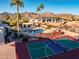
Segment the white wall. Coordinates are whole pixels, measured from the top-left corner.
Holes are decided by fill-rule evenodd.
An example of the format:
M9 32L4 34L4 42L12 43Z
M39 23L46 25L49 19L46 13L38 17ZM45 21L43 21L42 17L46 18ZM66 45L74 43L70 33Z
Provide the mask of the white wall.
M3 30L0 29L0 45L5 43L4 36Z
M38 19L29 19L30 22L38 22Z

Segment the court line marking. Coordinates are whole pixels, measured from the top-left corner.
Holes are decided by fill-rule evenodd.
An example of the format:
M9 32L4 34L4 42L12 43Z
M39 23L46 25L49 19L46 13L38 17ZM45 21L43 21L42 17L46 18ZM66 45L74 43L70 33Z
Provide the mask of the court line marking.
M60 43L68 47L70 51L73 48L69 47L67 44L67 43L69 43L69 42L66 42L66 43L59 42ZM69 40L70 42L71 40ZM58 41L57 42L58 42Z
M41 48L46 48L44 47L48 48L47 47L53 52L54 52L54 54L57 53L51 50L53 49L50 49L47 45L43 43L44 45L45 46ZM35 42L36 45L36 43L40 43L45 42L43 41L41 42ZM31 49L31 50L29 48L30 51L35 50L35 49ZM41 56L43 57L39 57L42 58L47 56ZM37 49L42 49L40 48L36 48L37 51ZM53 55L53 54L50 55L49 55L46 57ZM47 55L46 53L45 55ZM32 44L33 44L33 43L32 42Z
M52 50L48 45L51 43L49 42L48 44L44 43L46 41L41 42L46 45L48 48ZM58 54L65 51L61 50L63 51L57 53L53 50L52 52L56 53L54 54ZM56 41L50 40L54 42Z
M28 47L28 43L26 46L28 50L29 54L31 58L32 59L32 57L30 51Z
M30 49L28 50L34 50L44 48L45 45L43 43L44 46L38 48ZM37 42L34 43L37 44ZM39 43L41 43L40 41ZM33 43L32 42L32 44L33 44ZM29 47L29 44L28 45Z
M64 51L60 52L57 53L48 46L48 45L51 43L47 44L43 42L41 43L45 44L54 54L48 55L48 57L56 54L62 53Z
M45 54L47 58L48 59L49 59L48 54L47 56L46 48L48 47L45 47Z
M69 49L66 51L70 51L71 49L69 46L63 43L59 42L60 43L68 47Z
M62 47L64 45L65 46L67 46L62 43L63 42L59 42L55 40L57 44L58 42L58 44L61 43ZM67 38L64 40L67 40L72 41ZM71 48L69 46L66 47ZM62 40L64 39L59 39ZM66 43L68 43L67 41ZM53 41L53 40L52 39L52 41Z
M65 45L69 47L67 48L70 48L69 51L75 49L79 48L79 46L74 48L71 47L67 44Z
M72 39L68 36L69 37L64 37L68 40L74 42L79 43L79 42ZM74 48L70 48L70 50L72 49L76 49ZM79 47L75 47L78 48L79 48ZM63 39L63 38L62 37L62 39ZM61 39L60 38L60 40L61 40ZM69 46L68 45L68 47L69 47Z
M55 40L55 44L56 43L61 46L61 47L65 49L65 48L70 49L70 47L65 45L62 43Z
M68 45L65 45L66 46L70 49L68 51L74 48L71 48ZM40 43L45 41L41 41L41 42L35 42L35 43ZM61 42L58 43L56 42L58 44L60 45L59 43L61 43L62 44ZM67 40L71 41L67 38ZM60 39L60 40L63 40L63 39ZM53 40L51 40L52 42ZM71 40L72 41L72 40ZM55 42L55 41L54 41ZM33 44L33 43L32 44ZM63 44L64 45L64 44ZM40 49L40 48L39 49Z
M36 49L30 50L28 47L28 51L29 49L30 51L29 50L31 56L31 50L32 51ZM42 49L41 48L39 48L35 50ZM46 57L47 56L42 56L42 57ZM35 43L37 43L36 41ZM41 43L40 41L39 43ZM45 47L41 47L43 48ZM31 58L32 59L32 55ZM44 46L45 46L45 45L44 44ZM40 58L41 58L41 57L40 57Z
M40 59L46 57L48 59L50 58L47 56L46 49L48 47L44 47L45 53L44 51L45 55L46 56L42 56L38 58Z
M47 58L48 59L50 58L48 57L54 54L49 55L48 56L46 50L47 46L53 53L56 53L50 49L52 48L49 48L48 45L43 42L40 43L43 43L45 46L45 54Z
M59 54L65 52L63 51L57 53L49 47L48 44L47 44L43 42L41 43L43 43L47 46L48 46L49 50L50 48L53 53L54 51L54 55ZM51 56L53 55L48 55ZM49 42L49 44L50 44L50 43Z
M39 47L41 48L29 49L30 51L40 49L45 48L43 47Z
M46 55L44 56L40 56L42 57L36 58L39 59L45 57L46 57ZM45 49L44 47L43 49ZM38 50L37 48L36 50ZM31 51L33 51L32 49ZM40 49L41 49L41 48L40 47ZM44 53L45 53L45 52L44 51Z
M41 41L41 42L34 42L34 43L41 43L42 42L42 43L44 43L46 47L47 46L50 49L49 46L47 46L47 44L44 43L45 41ZM48 57L48 56L52 56L52 55L49 55L47 56ZM55 52L56 54L60 54ZM53 53L54 51L51 50ZM43 55L41 58L44 57ZM39 48L40 50L41 48ZM52 41L54 41L52 40ZM72 50L70 49L70 50ZM30 55L32 55L30 54ZM33 43L32 43L33 44ZM68 46L69 47L69 46ZM34 49L35 50L35 49ZM61 52L60 52L61 53ZM45 57L46 57L46 56Z
M69 51L77 48L79 48L79 47L73 48L69 47L67 44L60 42L59 43L63 44L69 48L68 52ZM72 40L68 40L71 42L75 42L76 44L76 42ZM70 42L65 42L68 43ZM58 41L57 40L57 42L58 42ZM78 43L78 42L77 41L77 43Z
M48 46L50 43L47 44L43 42L40 43L42 43L51 50L52 52L56 53L54 50L53 52L52 49Z
M41 57L38 59L46 57L49 59L49 57L48 56L51 56L49 55L47 56L47 55L46 51L44 52L45 54L46 55ZM45 48L45 51L47 47L50 49L48 46L46 46L47 45L43 43L45 45L44 50ZM43 42L39 42L41 43Z

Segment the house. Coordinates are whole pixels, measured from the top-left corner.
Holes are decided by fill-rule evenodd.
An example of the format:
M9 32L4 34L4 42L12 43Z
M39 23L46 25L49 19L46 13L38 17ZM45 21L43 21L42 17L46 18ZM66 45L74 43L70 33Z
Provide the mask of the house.
M60 22L58 23L63 23L64 21L64 19L58 18L60 19L55 18L43 17L42 18L30 19L29 18L29 22L35 23L40 22L44 22L49 23L47 22L55 23Z
M5 41L4 37L5 33L4 32L4 28L2 27L0 27L0 45L3 44L5 44Z
M22 29L25 30L31 30L33 27L33 23L23 23L22 25Z

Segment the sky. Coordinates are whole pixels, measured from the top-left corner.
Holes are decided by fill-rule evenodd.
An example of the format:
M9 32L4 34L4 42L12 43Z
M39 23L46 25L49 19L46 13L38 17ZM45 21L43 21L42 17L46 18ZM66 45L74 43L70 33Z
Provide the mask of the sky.
M24 8L20 8L20 12L36 12L36 8L42 3L43 3L45 8L39 13L50 12L57 14L65 13L68 14L69 13L70 14L79 15L79 0L23 0L24 2ZM11 1L9 0L0 0L0 13L4 12L8 12L15 13L16 11L16 7L15 6L11 7L10 4Z

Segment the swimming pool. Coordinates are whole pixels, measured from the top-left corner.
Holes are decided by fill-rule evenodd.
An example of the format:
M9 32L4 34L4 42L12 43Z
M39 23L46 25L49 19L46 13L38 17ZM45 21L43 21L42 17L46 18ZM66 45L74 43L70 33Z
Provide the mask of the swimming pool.
M23 31L24 34L33 35L37 35L35 34L41 33L45 30L42 29L38 29L34 30L27 30Z

